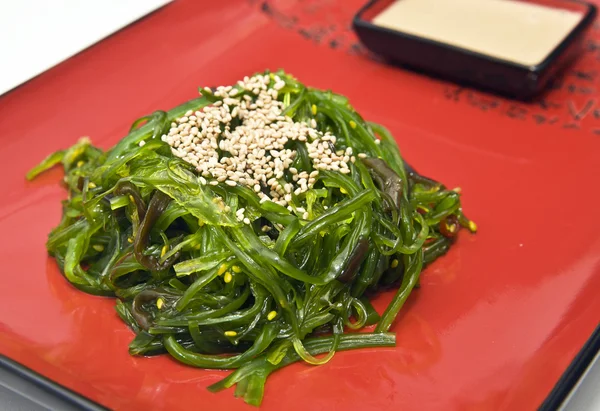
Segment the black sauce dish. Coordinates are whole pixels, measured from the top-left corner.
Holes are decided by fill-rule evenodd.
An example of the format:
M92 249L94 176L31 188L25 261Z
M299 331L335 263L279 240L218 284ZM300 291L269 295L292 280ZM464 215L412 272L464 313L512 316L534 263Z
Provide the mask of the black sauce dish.
M396 1L404 0L372 0L360 9L353 19L353 27L362 43L371 51L392 63L463 84L499 93L509 97L524 100L531 99L541 92L552 78L560 73L583 49L584 35L593 22L597 11L593 4L572 0L518 0L525 2L580 13L582 17L574 27L539 64L527 65L517 63L489 55L374 24L373 19Z

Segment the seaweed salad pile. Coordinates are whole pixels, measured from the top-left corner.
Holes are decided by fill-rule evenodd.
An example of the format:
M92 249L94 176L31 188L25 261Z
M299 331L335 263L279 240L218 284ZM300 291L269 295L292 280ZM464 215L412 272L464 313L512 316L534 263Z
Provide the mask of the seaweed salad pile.
M254 406L261 403L267 378L273 372L296 361L323 365L339 350L395 345L395 336L388 331L400 309L418 284L422 268L447 252L462 227L474 233L477 226L463 215L459 192L419 174L404 161L392 136L383 126L365 121L342 95L305 86L289 74L266 72L243 78L234 85L200 89L201 96L167 112L157 111L134 122L127 136L105 152L84 138L69 148L50 155L27 175L28 180L59 163L65 170L64 185L68 191L59 225L50 232L46 247L69 283L86 293L116 297L116 312L136 334L128 349L132 355L168 354L191 367L235 370L209 389L215 392L236 385L235 394ZM397 288L394 298L380 316L368 300L377 290ZM373 324L374 329L355 332Z

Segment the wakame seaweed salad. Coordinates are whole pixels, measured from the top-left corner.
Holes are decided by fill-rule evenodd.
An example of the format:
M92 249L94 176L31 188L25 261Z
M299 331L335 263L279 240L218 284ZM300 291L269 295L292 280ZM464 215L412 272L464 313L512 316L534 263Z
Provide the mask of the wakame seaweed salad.
M62 220L51 232L46 245L68 282L86 293L116 297L117 313L136 334L128 349L133 356L167 353L185 364L201 368L234 369L226 378L208 388L213 392L236 385L235 395L256 406L262 401L266 379L273 371L300 360L313 364L324 364L339 350L395 345L395 336L387 331L412 290L418 286L421 269L446 252L462 226L475 233L476 227L462 212L459 192L419 174L402 159L394 139L384 127L363 120L342 95L306 87L288 74L265 72L243 79L232 86L200 89L201 96L167 112L157 111L134 122L127 136L106 152L92 145L88 138L50 156L27 175L28 179L61 162L69 198L63 202ZM379 289L394 287L398 292L380 317L367 298ZM372 332L352 332L376 324Z

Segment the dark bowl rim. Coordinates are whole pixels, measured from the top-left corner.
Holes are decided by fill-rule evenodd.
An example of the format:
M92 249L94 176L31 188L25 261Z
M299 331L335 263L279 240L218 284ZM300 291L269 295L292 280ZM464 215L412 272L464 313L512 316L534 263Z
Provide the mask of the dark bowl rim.
M526 65L495 57L482 53L455 46L439 41L429 39L404 32L376 25L362 17L373 5L383 0L369 0L354 16L352 22L353 29L363 28L390 36L395 36L404 39L450 51L466 56L509 67L516 70L525 71L535 74L539 74L547 70L555 60L559 58L577 38L585 30L593 23L597 13L597 9L596 5L586 2L578 0L561 0L565 3L577 4L585 8L582 19L577 24L574 28L541 62L535 65Z

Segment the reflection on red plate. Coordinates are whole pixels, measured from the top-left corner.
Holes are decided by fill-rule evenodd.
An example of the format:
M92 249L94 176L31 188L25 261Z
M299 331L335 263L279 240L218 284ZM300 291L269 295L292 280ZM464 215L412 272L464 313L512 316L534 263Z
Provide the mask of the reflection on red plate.
M272 10L251 0L223 2L180 0L0 98L0 164L3 198L0 204L0 274L0 352L110 408L128 410L193 410L210 403L210 409L250 409L229 391L213 395L204 389L226 373L188 368L165 357L133 358L126 351L132 334L116 316L112 299L89 296L74 289L64 280L43 247L48 232L59 220L64 193L59 185L61 173L56 169L29 183L22 176L50 151L72 144L84 134L105 148L118 141L132 120L157 108L168 108L195 96L196 86L226 84L255 71L282 67L310 85L335 90L348 96L365 118L386 124L398 138L404 155L423 173L463 189L465 210L481 227L477 236L463 235L449 254L430 266L393 329L398 335L398 347L338 353L329 364L318 368L297 364L275 374L268 383L263 409L406 409L431 410L533 409L541 403L594 328L600 318L600 220L597 216L600 138L590 130L595 106L576 119L576 127L563 127L565 121L541 123L537 117L518 117L497 109L514 107L511 102L469 91L461 101L452 85L381 64L360 54L318 45L311 36L289 28ZM584 107L591 97L558 91L549 97L561 107ZM305 11L297 1L276 2L290 16ZM379 309L389 301L392 293L385 293L374 302ZM583 70L593 71L598 60L589 58ZM518 107L534 110L540 102Z

